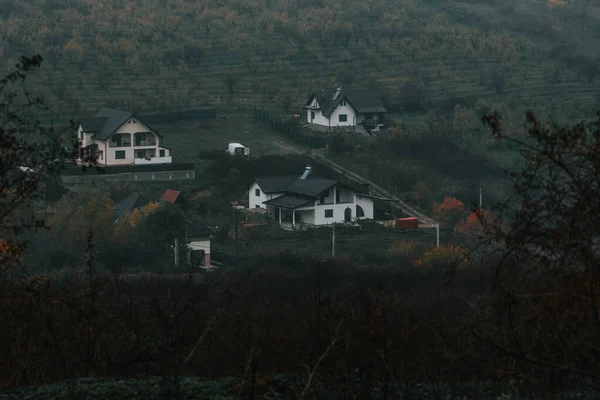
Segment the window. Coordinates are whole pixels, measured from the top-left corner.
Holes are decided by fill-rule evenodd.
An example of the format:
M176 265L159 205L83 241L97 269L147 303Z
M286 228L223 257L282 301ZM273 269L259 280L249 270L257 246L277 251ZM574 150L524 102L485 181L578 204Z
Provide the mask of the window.
M256 188L258 189L255 189L255 196L260 196L260 189Z
M261 208L260 205L256 205L255 208Z
M110 143L110 147L127 147L131 146L131 138L129 134L115 134L111 136Z
M325 204L325 200L329 195L329 191L327 191L320 194L319 204Z
M80 134L80 139L83 140L84 138L84 131L82 130Z
M340 114L339 117L339 122L347 122L347 114Z
M346 106L346 101L344 100L341 101L341 106Z
M365 114L365 119L373 119L373 114L367 113L369 114Z
M103 160L103 151L99 151L99 160Z
M356 214L357 218L363 218L365 216L363 208L359 205L356 205Z
M165 157L165 150L161 150L159 151L160 157Z
M124 151L115 151L115 159L123 159L127 158L125 156L126 152Z
M339 187L336 191L336 203L340 203L340 190Z
M328 209L326 210L325 211L325 218L333 218L333 209Z
M311 111L311 121L315 119L315 112L313 111Z

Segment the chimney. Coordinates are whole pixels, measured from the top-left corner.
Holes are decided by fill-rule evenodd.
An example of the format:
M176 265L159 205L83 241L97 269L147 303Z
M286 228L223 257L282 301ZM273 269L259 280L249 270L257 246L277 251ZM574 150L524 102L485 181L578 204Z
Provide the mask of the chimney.
M309 175L312 169L310 165L307 165L305 170L300 179L303 180L305 180Z
M340 94L341 90L341 89L342 88L338 87L336 92L333 98L334 102L337 99Z

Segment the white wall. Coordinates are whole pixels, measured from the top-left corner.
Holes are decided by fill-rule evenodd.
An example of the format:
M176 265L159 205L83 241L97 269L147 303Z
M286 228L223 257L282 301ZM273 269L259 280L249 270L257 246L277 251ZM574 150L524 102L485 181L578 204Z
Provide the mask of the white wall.
M364 214L364 219L373 219L374 215L374 203L372 199L371 198L363 197L359 195L355 195L355 203L363 208Z
M307 121L310 123L327 126L329 126L329 119L322 114L320 110L315 110L307 109ZM311 117L311 112L315 112L315 117L313 120Z
M346 100L346 106L339 105L334 109L330 116L331 126L351 126L356 124L354 118L356 114L355 111ZM347 122L339 122L339 114L347 114Z
M250 187L248 195L248 207L251 208L256 208L257 204L261 208L266 208L266 205L263 204L264 201L267 201L267 195L260 188L256 182ZM255 189L259 189L260 193L259 197L255 195Z
M191 250L203 250L206 254L210 254L210 239L207 237L195 237L191 239L191 241L188 246Z
M324 225L334 223L339 223L344 222L344 214L345 210L349 207L352 212L352 218L355 218L355 207L353 203L349 203L347 204L339 204L319 205L315 207L315 225ZM325 211L330 209L334 210L333 211L333 218L325 218Z

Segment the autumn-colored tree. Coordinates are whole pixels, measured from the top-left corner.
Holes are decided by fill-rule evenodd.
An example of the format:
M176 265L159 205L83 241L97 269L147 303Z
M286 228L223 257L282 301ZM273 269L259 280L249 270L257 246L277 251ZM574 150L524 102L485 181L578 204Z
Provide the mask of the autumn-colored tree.
M468 260L468 250L461 246L451 245L442 245L438 247L431 247L425 250L422 256L414 260L414 264L420 267L437 269L438 268L444 269L444 272L449 272L460 266L464 265Z
M414 255L415 249L415 243L412 241L402 240L398 240L393 242L389 248L387 253L389 257L393 258L410 259Z
M485 210L478 212L472 212L464 219L458 223L456 227L456 231L461 233L478 236L483 234L484 230L482 220L482 218L489 223L491 223L493 219L491 210Z
M463 202L455 198L446 196L441 204L437 203L433 205L433 213L438 220L448 225L453 226L461 219L465 211L465 207Z
M428 186L423 181L419 180L413 185L413 189L415 200L417 201L417 205L420 207L423 205L427 205L431 201L432 195L430 190Z
M149 202L145 207L137 208L118 219L114 226L113 237L114 241L125 241L130 233L134 229L146 218L157 209L159 204L155 202Z

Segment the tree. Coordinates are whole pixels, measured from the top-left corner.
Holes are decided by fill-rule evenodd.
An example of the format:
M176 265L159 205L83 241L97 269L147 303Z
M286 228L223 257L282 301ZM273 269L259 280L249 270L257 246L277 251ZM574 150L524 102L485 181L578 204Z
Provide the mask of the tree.
M27 76L32 70L41 66L42 56L34 56L30 58L23 56L12 72L0 80L0 95L2 99L0 105L0 240L2 240L4 250L0 255L0 272L4 271L11 265L18 261L18 257L25 245L20 237L24 229L44 225L35 213L18 213L43 195L39 190L45 179L58 173L58 164L52 161L62 157L71 157L75 154L76 144L53 129L47 129L36 121L32 121L32 115L40 115L45 109L41 100L22 85Z
M437 203L433 205L433 212L437 219L442 222L451 226L453 226L460 220L463 215L465 210L464 203L459 200L455 198L446 196L441 204Z
M526 165L520 172L510 174L514 180L514 195L504 203L496 207L493 222L488 222L481 211L478 216L484 226L485 244L491 252L488 264L493 268L495 278L491 287L491 294L479 306L474 335L494 347L538 376L548 376L559 385L574 377L600 379L599 353L595 346L600 338L598 311L599 269L598 246L600 219L600 162L600 111L593 123L580 122L566 127L544 124L531 113L527 112L528 138L516 138L505 131L501 123L501 114L495 113L486 115L483 120L491 129L494 136L519 145ZM503 217L508 221L504 227L496 221Z
M415 199L419 207L424 204L428 204L431 200L432 195L430 190L428 186L423 181L419 180L413 186L413 190Z

